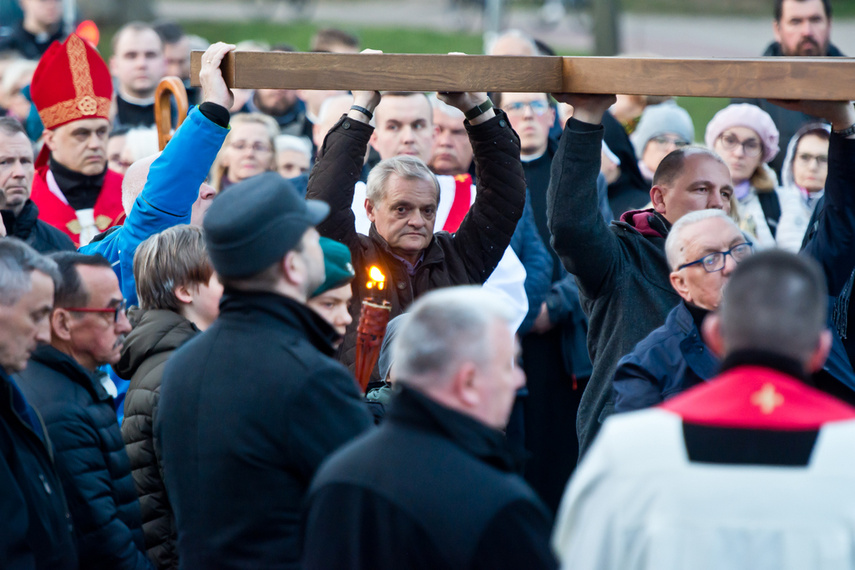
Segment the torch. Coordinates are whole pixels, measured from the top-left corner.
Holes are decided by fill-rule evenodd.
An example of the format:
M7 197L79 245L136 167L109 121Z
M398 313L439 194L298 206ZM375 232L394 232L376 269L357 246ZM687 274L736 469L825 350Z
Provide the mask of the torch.
M355 375L363 395L369 383L372 372L378 360L381 346L384 338L391 311L391 305L384 297L385 277L377 266L372 266L369 270L369 280L366 286L368 290L376 291L376 296L369 296L362 301L361 312L357 328L357 337L355 371Z

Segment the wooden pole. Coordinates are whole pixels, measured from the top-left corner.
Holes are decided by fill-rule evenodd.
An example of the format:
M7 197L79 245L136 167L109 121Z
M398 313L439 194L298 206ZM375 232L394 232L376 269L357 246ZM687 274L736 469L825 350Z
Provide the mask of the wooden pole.
M855 61L851 58L752 58L684 59L599 57L528 57L460 55L352 54L254 52L230 53L223 65L227 85L239 88L328 89L404 91L569 92L584 93L778 99L855 100ZM202 52L196 51L191 56L191 76L197 86Z

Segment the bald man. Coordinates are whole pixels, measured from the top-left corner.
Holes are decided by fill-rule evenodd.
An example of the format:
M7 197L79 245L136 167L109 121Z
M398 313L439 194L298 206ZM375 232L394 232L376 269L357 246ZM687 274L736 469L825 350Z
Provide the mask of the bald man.
M228 131L229 109L233 96L225 84L218 66L222 58L235 47L221 42L211 46L204 55L200 77L205 102L192 110L162 153L137 161L126 172L122 188L122 201L127 217L124 224L96 237L90 244L80 249L82 253L92 254L99 253L112 262L124 297L129 304L137 304L136 286L133 271L133 259L137 246L148 237L175 225L191 223L201 225L203 215L215 194L214 190L204 182Z

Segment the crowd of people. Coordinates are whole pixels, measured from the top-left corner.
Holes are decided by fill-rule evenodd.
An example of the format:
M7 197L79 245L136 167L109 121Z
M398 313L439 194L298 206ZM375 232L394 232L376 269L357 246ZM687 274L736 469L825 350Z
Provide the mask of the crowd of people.
M234 50L295 51L290 45L208 43L172 22L129 22L112 37L112 57L106 63L84 28L66 36L59 1L21 0L21 22L0 29L0 491L0 567L7 568L738 568L855 568L855 511L846 499L855 440L855 347L849 325L855 271L855 107L851 101L733 100L697 134L692 116L672 98L558 93L439 93L228 89L220 68ZM764 56L833 56L830 0L774 0L773 42ZM155 131L154 92L165 75L184 81L192 107L162 151ZM390 319L376 365L360 385L364 331L358 324L366 302L386 306ZM548 46L512 29L494 39L488 55L554 56ZM312 38L312 51L357 53L360 41L347 32L327 28ZM198 88L190 88L190 49L203 49Z

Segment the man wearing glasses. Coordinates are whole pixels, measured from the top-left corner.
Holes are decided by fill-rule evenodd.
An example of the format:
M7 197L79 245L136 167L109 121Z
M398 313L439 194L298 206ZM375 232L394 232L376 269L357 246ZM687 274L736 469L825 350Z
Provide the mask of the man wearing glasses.
M686 214L672 227L665 244L666 257L671 268L670 283L682 300L668 315L664 324L639 343L632 352L621 359L614 377L615 412L631 411L653 406L689 388L713 377L717 371L719 362L700 336L701 324L706 315L718 308L724 287L737 264L753 252L753 245L747 241L735 222L721 210L709 209Z
M125 335L131 331L117 277L109 262L104 257L65 252L53 255L62 278L56 290L53 310L50 316L50 343L35 350L26 369L20 373L20 387L27 399L41 414L53 444L56 463L74 527L80 566L87 568L105 567L131 569L152 568L145 551L140 508L121 434L112 403L115 389L97 369L104 364L115 364L119 359Z
M556 94L556 98L574 106L574 116L567 122L553 165L548 198L553 247L567 270L576 276L589 322L588 345L594 369L582 398L577 425L581 454L585 453L604 419L614 410L612 382L618 361L663 322L681 298L671 286L664 244L672 225L684 215L697 210L713 208L729 212L733 188L730 173L720 157L710 150L688 147L673 152L664 158L655 174L650 194L653 209L624 212L620 221L607 226L596 212L596 185L603 133L602 116L615 99L611 96ZM837 296L849 277L854 262L851 244L855 239L855 142L855 109L850 102L803 102L781 104L828 118L833 125L829 151L829 181L826 188L827 205L817 223L815 235L804 251L818 259L826 274L829 295Z

